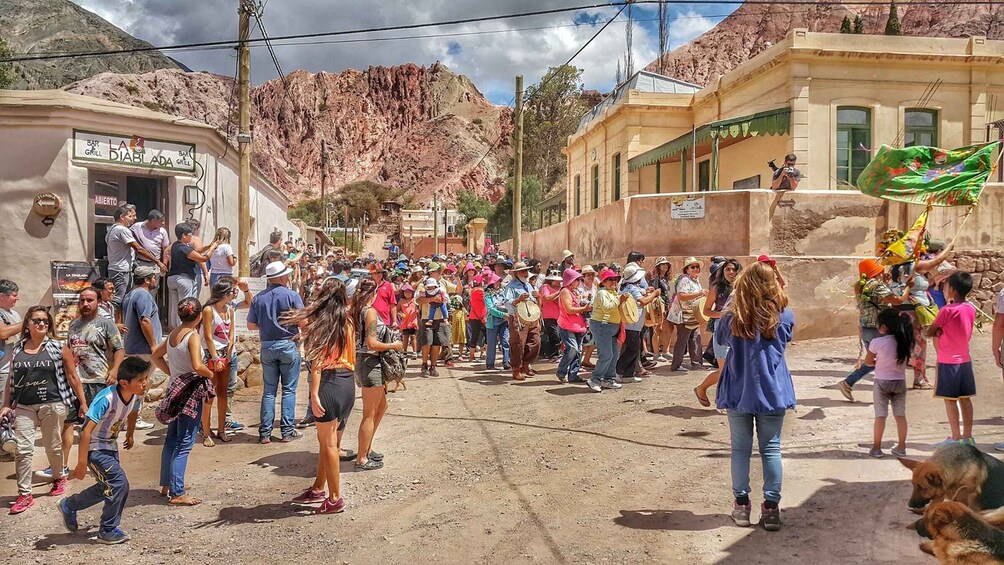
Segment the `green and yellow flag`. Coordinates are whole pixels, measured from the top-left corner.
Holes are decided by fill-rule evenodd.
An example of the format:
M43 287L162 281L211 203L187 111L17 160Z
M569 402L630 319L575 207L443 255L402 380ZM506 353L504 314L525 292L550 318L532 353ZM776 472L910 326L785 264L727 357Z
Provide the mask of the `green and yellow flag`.
M999 141L951 150L922 146L895 148L883 145L857 179L857 186L861 193L885 199L923 205L946 206L963 206L976 204L983 188L996 163Z

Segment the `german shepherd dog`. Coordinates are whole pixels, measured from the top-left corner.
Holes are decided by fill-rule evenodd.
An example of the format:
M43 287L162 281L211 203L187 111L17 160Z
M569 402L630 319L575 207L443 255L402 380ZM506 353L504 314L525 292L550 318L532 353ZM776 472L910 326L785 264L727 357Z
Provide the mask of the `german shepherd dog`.
M977 565L1004 564L1004 530L1000 529L1004 522L1004 509L991 510L980 514L973 511L960 502L951 501L931 502L924 515L915 525L918 533L933 540L920 544L920 549L926 553L936 556L942 565Z
M952 499L956 492L961 496L957 501L976 511L999 508L1004 506L1004 463L972 446L955 444L937 450L930 459L922 462L899 457L900 462L913 472L912 482L913 490L908 505L915 512L920 514L929 503Z

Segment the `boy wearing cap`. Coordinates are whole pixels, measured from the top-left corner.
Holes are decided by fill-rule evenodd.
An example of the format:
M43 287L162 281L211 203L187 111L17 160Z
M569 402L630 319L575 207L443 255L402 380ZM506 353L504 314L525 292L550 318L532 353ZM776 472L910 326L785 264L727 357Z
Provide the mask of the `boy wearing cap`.
M883 281L884 268L874 259L869 258L861 261L859 265L859 281L855 283L854 290L859 310L860 338L864 351L868 351L871 341L879 337L878 324L878 315L885 305L898 306L909 298L909 290L912 286L912 280L908 282L903 295L896 295ZM874 366L866 365L863 361L860 366L837 385L846 399L853 402L852 387L865 376L874 370Z

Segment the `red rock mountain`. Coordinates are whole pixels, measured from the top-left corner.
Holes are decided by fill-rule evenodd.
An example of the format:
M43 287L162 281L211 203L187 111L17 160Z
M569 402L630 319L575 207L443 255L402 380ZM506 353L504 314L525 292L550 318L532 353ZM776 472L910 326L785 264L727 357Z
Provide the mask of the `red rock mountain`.
M296 200L320 195L321 139L327 140L329 155L329 188L333 189L354 181L367 179L407 191L419 206L430 201L434 193L450 202L464 188L494 201L501 196L510 152L511 109L490 104L469 80L438 63L432 66L373 67L365 71L349 70L339 73L297 71L287 75L285 85L277 79L252 88L253 162ZM235 142L237 113L230 105L233 79L205 72L189 73L178 70L159 70L139 75L104 73L70 85L67 90L199 120L226 131L230 112L230 139Z
M846 16L853 20L857 14L863 18L865 34L883 34L889 13L889 1L877 1L868 6L858 2L846 5L833 4L803 5L776 3L746 3L706 33L663 57L661 66L658 60L648 65L647 70L703 85L757 55L771 45L782 40L792 28L805 28L818 32L839 32L842 20ZM903 35L947 37L964 37L980 35L995 39L1004 38L1004 2L974 0L975 4L919 4L910 6L905 2L896 3Z

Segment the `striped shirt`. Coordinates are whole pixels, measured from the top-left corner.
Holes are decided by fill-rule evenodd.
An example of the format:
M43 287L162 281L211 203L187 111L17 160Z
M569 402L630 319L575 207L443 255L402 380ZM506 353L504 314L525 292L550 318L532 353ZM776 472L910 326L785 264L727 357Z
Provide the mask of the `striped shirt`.
M142 405L139 395L134 395L129 402L125 402L122 398L117 385L111 385L101 390L94 398L86 414L86 418L97 424L90 437L89 451L105 450L118 451L118 432L132 412L138 412Z

